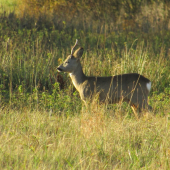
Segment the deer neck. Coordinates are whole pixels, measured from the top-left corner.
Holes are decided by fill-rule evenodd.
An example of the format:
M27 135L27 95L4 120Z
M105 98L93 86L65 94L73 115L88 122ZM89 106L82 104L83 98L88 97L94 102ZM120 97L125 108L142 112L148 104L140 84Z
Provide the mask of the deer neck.
M83 72L81 64L79 65L78 65L76 69L71 73L69 74L73 84L78 91L80 92L81 87L83 83L87 78Z

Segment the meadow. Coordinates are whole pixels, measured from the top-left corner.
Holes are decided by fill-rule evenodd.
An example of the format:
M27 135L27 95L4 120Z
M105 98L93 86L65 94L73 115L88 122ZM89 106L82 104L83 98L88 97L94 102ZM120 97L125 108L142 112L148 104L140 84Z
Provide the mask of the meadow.
M31 0L32 4L25 0L21 1L10 0L1 2L0 19L0 169L106 169L170 169L170 46L170 4L165 1L154 1L144 4L140 4L141 1L136 1L139 10L135 10L135 4L126 4L121 0L119 5L125 4L123 9L115 8L116 12L105 13L107 10L96 5L94 0L90 2L94 5L94 13L90 10L88 2L85 7L81 3L86 1L79 1L79 4L68 4L64 1L59 1L52 12L48 5L44 11L45 5L37 5L35 0ZM69 54L77 38L80 45L85 49L81 61L85 75L107 76L133 72L139 73L150 79L152 83L152 88L149 97L149 104L153 107L153 111L143 113L139 120L136 119L130 107L125 103L103 106L94 101L88 108L84 107L78 93L73 86L68 75L64 73L58 73L56 69ZM68 10L69 16L63 14ZM86 7L87 13L82 13L85 9ZM62 9L63 13L58 9Z

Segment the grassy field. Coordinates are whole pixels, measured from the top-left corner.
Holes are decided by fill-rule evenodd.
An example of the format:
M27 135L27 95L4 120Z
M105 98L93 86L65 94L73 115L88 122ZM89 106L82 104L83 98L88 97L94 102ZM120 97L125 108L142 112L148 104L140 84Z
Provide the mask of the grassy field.
M92 20L86 24L87 20L80 18L70 21L65 18L56 18L50 14L50 16L42 14L38 17L33 17L25 13L23 16L18 16L19 9L15 7L17 1L0 1L4 7L0 11L0 114L0 169L102 169L170 169L170 66L170 37L168 24L170 20L168 8L163 8L163 3L142 7L143 11L136 14L135 24L131 22L131 19L125 19L121 18L121 22L112 23L114 22L105 23ZM120 103L106 106L98 105L96 101L88 108L84 108L78 93L73 87L68 75L64 73L59 74L56 69L59 64L69 55L76 38L79 39L79 45L85 48L81 62L86 75L106 76L134 72L140 73L151 80L152 84L152 88L149 97L149 103L153 108L152 112L144 112L138 121L136 119L130 107L125 103ZM9 12L4 14L4 10Z
M50 112L31 110L26 108L22 110L8 110L7 108L3 111L1 111L1 142L0 146L1 150L0 155L0 163L1 169L169 169L170 155L170 142L169 119L167 115L163 117L150 115L142 118L138 121L132 118L128 119L124 117L117 117L113 116L112 111L108 112L102 109L94 109L89 112L75 113L75 115L64 116L63 114L59 116L56 112L53 116Z

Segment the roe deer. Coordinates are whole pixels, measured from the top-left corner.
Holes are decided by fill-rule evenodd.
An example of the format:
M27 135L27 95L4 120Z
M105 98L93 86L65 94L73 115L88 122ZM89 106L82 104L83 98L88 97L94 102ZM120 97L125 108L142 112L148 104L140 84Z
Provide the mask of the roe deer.
M136 111L137 107L141 112L141 109L151 109L152 107L148 105L148 95L150 91L151 87L151 81L143 76L137 73L133 73L117 75L108 77L89 77L84 74L82 70L82 65L81 67L80 59L83 53L83 48L81 47L74 52L74 50L78 42L78 40L76 40L76 42L71 51L71 56L70 54L64 62L64 63L59 66L58 67L57 69L60 73L61 71L69 73L70 76L73 84L78 91L82 100L86 103L87 100L93 98L91 97L98 93L98 98L99 102L111 104L112 103L116 103L120 101L124 101L128 102L131 106L137 119L138 117Z

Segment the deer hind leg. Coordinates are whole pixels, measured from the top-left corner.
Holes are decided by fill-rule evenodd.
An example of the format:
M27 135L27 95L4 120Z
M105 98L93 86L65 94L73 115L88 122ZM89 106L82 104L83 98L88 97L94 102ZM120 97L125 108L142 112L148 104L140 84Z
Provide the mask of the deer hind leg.
M135 106L137 105L133 103L136 103L129 100L126 100L126 102L128 102L131 107L131 109L132 109L137 120L139 119L138 112L140 113L141 111L140 107L138 106L140 105Z
M131 104L131 107L137 120L139 119L138 112L137 110L139 109L133 104ZM140 110L139 111L140 113Z

